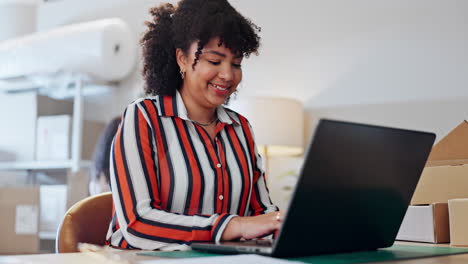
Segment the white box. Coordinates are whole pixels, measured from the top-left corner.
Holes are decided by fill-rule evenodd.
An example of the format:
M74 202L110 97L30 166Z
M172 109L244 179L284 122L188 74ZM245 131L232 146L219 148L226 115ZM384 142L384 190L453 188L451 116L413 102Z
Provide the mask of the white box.
M67 208L67 185L40 185L40 232L56 232L66 212Z
M69 115L55 115L53 116L42 116L38 118L37 123L38 123L36 137L36 160L57 161L67 160L71 158L72 126L72 117ZM100 135L103 131L106 125L102 122L83 120L82 137L82 149L80 159L91 160L95 145Z
M401 240L434 243L446 243L450 241L450 234L448 214L448 207L447 203L436 203L428 205L409 206L406 213L396 238L397 240Z
M67 160L70 156L71 117L68 115L57 115L55 116L43 116L38 118L37 123L36 152L36 160Z

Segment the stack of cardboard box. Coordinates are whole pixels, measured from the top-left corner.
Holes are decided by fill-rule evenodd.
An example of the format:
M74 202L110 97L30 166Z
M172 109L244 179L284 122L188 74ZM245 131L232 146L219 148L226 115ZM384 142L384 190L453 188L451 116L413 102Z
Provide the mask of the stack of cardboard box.
M462 198L468 198L468 122L464 121L434 146L425 168L422 174L399 232L397 236L397 240L403 240L436 243L450 243L455 246L468 246L468 199L459 199Z

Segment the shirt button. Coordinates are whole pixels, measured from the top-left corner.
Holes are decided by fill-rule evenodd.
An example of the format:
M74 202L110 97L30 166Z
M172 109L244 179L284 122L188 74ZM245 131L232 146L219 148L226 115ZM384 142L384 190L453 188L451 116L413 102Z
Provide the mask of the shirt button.
M219 198L219 200L223 200L224 196L223 198L223 195L220 195Z
M215 166L217 166L217 168L221 168L222 165L219 163Z

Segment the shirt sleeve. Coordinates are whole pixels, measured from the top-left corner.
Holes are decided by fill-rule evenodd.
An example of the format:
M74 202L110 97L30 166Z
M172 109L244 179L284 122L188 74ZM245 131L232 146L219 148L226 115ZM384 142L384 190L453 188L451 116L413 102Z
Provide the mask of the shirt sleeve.
M250 148L254 171L253 176L253 182L251 198L250 202L250 206L253 212L253 215L258 215L276 211L279 211L279 209L271 200L268 189L265 175L265 171L263 168L263 159L258 152L257 147L255 141L255 136L252 128L249 122L243 120L242 125L247 126L246 132L248 135L248 143L251 147Z
M117 132L112 145L110 160L111 166L110 170L113 199L119 226L124 238L131 247L152 250L161 248L170 244L182 244L189 245L193 242L202 242L219 241L228 221L236 215L224 214L202 215L188 215L172 213L163 209L161 205L157 175L158 157L155 134L158 116L153 103L149 99L129 105L124 113L121 124Z

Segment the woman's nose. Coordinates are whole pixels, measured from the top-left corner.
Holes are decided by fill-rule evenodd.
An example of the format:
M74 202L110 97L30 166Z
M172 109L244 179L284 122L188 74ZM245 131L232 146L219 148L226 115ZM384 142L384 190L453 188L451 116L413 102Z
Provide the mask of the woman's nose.
M232 67L229 65L225 65L223 66L222 66L219 73L219 77L224 80L226 81L230 81L232 80L234 75Z

